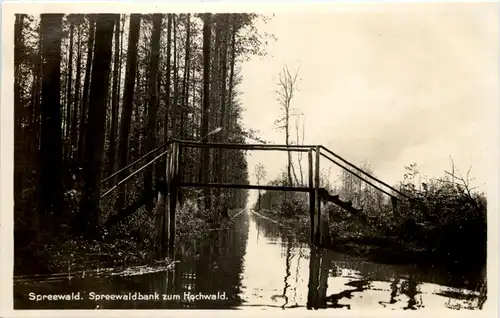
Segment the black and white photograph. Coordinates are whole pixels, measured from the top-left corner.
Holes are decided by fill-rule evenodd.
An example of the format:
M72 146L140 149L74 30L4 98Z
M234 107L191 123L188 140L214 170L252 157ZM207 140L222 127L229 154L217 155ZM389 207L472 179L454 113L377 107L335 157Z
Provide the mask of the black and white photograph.
M314 313L328 316L362 312L403 313L411 312L484 314L487 308L497 308L498 232L498 3L323 3L232 6L145 4L138 2L121 9L120 4L11 4L3 14L3 65L2 114L2 245L13 244L1 253L13 261L5 267L14 280L2 279L2 290L12 291L11 315L22 311L136 309L226 310L298 316Z

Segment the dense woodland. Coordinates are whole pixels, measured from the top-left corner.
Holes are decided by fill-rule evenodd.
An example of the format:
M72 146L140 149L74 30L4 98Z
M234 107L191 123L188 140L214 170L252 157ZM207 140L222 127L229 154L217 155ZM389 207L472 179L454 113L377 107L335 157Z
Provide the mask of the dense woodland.
M254 14L43 14L39 16L17 14L15 21L15 101L15 243L17 256L28 255L46 242L46 238L63 233L76 237L95 239L108 231L102 224L153 191L159 179L164 178L165 160L158 160L101 201L101 194L129 174L132 168L106 180L113 173L165 143L170 138L203 141L244 143L253 133L245 130L240 122L242 107L238 99L238 85L241 81L240 70L241 62L253 55L264 55L266 36L258 33L254 25L256 20L265 18ZM200 181L248 183L247 163L243 152L235 150L213 151L187 148L182 154L180 170L186 181ZM216 222L227 217L228 209L246 205L247 194L244 190L205 191L202 210L214 212L201 216ZM201 192L187 190L181 193L182 201L196 201ZM146 202L144 215L150 219L154 203ZM157 152L142 162L143 165L161 152ZM217 127L219 132L210 134Z

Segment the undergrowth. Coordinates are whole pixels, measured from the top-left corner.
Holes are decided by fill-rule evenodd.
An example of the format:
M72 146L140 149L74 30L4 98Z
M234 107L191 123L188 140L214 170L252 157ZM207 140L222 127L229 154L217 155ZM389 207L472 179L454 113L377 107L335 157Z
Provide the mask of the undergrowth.
M52 217L50 222L37 219L38 223L34 225L35 230L15 231L16 254L15 261L15 275L61 273L80 271L102 268L134 266L156 263L154 252L156 242L155 219L153 213L149 213L143 207L120 222L108 228L101 227L98 237L91 239L76 235L65 222L55 221ZM206 211L199 208L194 200L186 200L182 206L178 206L176 214L176 246L181 246L185 242L202 239L208 234L211 228L223 227L229 221L213 216L221 212L216 210ZM21 228L27 229L24 224L19 224ZM37 231L38 228L45 228L45 231ZM74 214L74 210L69 213Z
M321 212L329 216L329 231L330 241L326 245L331 248L351 254L366 256L388 262L427 263L440 263L455 267L472 268L484 268L486 261L486 196L482 193L473 191L466 179L446 176L442 178L432 179L416 187L405 175L405 181L401 183L400 189L410 200L400 200L396 210L389 199L381 200L374 193L361 189L357 205L363 209L361 213L351 213L331 203L323 204ZM301 237L310 240L309 197L301 193L286 193L274 191L265 193L261 196L260 207L256 204L254 208L259 213L279 221L282 225ZM275 183L286 182L286 180L276 180ZM350 197L356 197L356 193Z

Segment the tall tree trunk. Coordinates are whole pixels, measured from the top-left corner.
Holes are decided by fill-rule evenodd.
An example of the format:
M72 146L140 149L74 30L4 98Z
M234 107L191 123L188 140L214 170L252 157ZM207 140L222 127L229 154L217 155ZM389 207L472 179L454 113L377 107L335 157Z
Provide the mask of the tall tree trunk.
M210 55L211 33L211 20L212 16L210 12L204 15L203 36L203 97L202 120L200 132L202 138L202 142L206 143L207 139L210 107ZM206 183L208 180L207 176L207 171L209 159L209 153L207 147L202 148L200 162L201 162L199 175L201 182ZM205 204L205 208L210 209L210 192L208 188L204 188Z
M143 81L142 79L146 77L146 70L142 71L139 65L140 55L138 55L138 65L136 74L136 78L137 84L136 83L137 92L134 103L133 118L132 122L137 123L132 127L134 128L131 133L131 139L134 143L134 145L130 151L130 156L128 160L131 161L135 160L138 156L140 152L141 148L141 125L142 119L140 111L141 102L142 100L137 95L141 95L143 87L142 88Z
M150 78L149 79L149 99L148 116L147 131L146 152L152 151L155 147L156 141L156 121L158 101L158 93L157 89L158 85L158 74L159 56L160 40L161 36L162 14L153 14L153 26L151 42ZM144 189L145 193L149 193L152 189L153 166L150 164L145 174ZM148 202L146 205L147 212L151 212L153 207L153 202Z
M78 115L78 111L80 107L80 99L81 91L80 93L81 79L81 36L81 25L78 26L77 58L76 67L77 65L76 74L75 93L73 112L72 118L71 135L71 155L73 159L73 165L75 162L75 152L77 148L77 129Z
M233 122L236 120L232 118L233 108L232 110L233 102L233 97L234 75L234 71L236 59L236 35L238 31L238 27L237 22L234 15L232 15L233 19L232 23L231 42L231 50L230 71L228 87L228 115L227 136L230 136L233 130Z
M94 44L95 26L95 22L94 17L92 14L88 16L89 22L89 37L87 45L87 49L86 70L83 89L83 93L81 106L80 125L80 132L78 144L78 157L80 161L83 159L84 142L87 129L86 125L87 123L87 118L88 100L89 94L90 78L92 69L93 53Z
M189 86L190 62L190 46L191 38L190 19L190 15L188 12L187 17L186 42L185 45L185 56L183 77L182 92L181 112L180 135L180 139L185 139L185 123L188 105ZM180 163L179 164L179 173L181 177L184 177L185 170L185 166L183 158L184 154L183 147L180 147L179 152ZM179 191L179 201L181 205L183 201L183 191Z
M227 138L234 138L233 134L235 130L237 123L237 119L235 110L233 106L234 98L233 100L234 83L236 59L236 46L237 34L240 27L236 14L232 14L231 29L231 48L230 67L230 71L228 85L228 102L227 106L228 120L227 130L226 134ZM236 190L229 190L229 200L234 200L234 196L236 195ZM233 170L229 179L230 182L235 182L237 177L235 176ZM234 160L236 153L232 152L231 151L229 160Z
M61 64L61 74L63 77L63 86L61 89L62 100L61 103L61 122L63 150L63 158L64 158L65 152L65 142L66 144L65 136L66 126L67 126L65 114L66 114L66 110L67 102L66 95L68 84L68 78L67 73L64 72L68 65L64 65L64 61L62 59ZM69 56L69 42L67 42L62 50L62 52L66 52Z
M121 93L122 73L122 69L124 57L123 50L124 40L123 42L124 32L125 26L126 14L123 14L121 20L120 41L120 45L119 54L120 56L119 61L119 65L118 70L119 68L118 77L118 86L117 91L118 105L118 109L120 109ZM117 123L115 134L118 139L119 133L119 120Z
M124 60L123 47L124 42L123 39L125 26L126 14L123 14L121 19L120 42L120 47L119 51L120 59L119 57L118 78L117 96L118 100L118 113L120 113L120 109L121 105L120 102L122 101L120 97L121 95L122 72L123 60ZM120 122L118 117L115 133L116 138L120 137L119 136L119 127ZM117 152L117 148L115 151L115 166L116 164L116 160ZM115 147L118 148L117 143L115 140Z
M21 78L20 69L21 59L24 49L22 33L24 18L24 14L16 14L14 30L14 101L15 113L14 136L15 142L14 144L15 164L14 174L15 173L14 185L15 203L19 202L20 195L23 187L23 181L26 169L26 161L27 157L24 151L23 134L23 130L22 130L24 118L24 113L25 113L21 95Z
M197 84L196 73L196 63L194 62L190 64L192 64L192 76L193 82L191 86L192 88L192 92L191 107L193 110L191 114L191 125L192 129L189 135L189 139L193 140L197 138L200 127L200 123L199 118L200 113L195 105L197 101L196 96L199 91ZM190 170L189 178L189 182L197 182L198 175L199 164L198 160L194 160L193 164ZM191 151L192 157L197 152Z
M114 56L113 75L112 98L111 96L112 110L111 120L110 139L109 152L108 156L109 160L109 166L108 170L110 174L113 173L115 167L116 153L116 138L118 122L118 113L119 97L118 92L119 82L120 60L120 15L118 15L117 20L115 24L115 49Z
M179 115L178 94L178 62L177 39L177 26L178 20L175 14L172 18L173 20L173 58L174 56L173 67L174 78L173 82L174 88L173 94L172 115L171 122L172 120L172 132L173 138L178 138L178 124L179 126L178 119Z
M220 94L220 126L222 129L221 134L218 140L222 140L222 142L227 142L227 121L226 98L227 88L226 84L227 78L227 62L228 40L229 15L225 14L223 19L224 27L222 36L221 59ZM227 152L222 152L218 149L217 153L216 170L216 175L219 181L226 182L226 168L225 159ZM223 217L228 217L227 210L224 202L221 212ZM219 193L225 193L227 192L219 189Z
M221 102L221 112L220 125L222 129L219 140L220 139L225 142L227 138L227 121L228 119L226 106L227 92L227 56L229 44L228 41L228 37L229 29L228 31L229 21L229 15L224 16L224 21L225 29L223 34L222 45L221 70L221 96L220 94Z
M164 142L168 141L169 135L169 121L168 117L171 106L170 103L170 95L171 73L171 47L172 15L167 13L167 55L166 60L167 66L165 84L165 92L164 96L165 108L164 123L163 130ZM157 170L165 175L166 163L165 159L161 159L158 163Z
M41 29L39 26L39 32L40 36L38 46L38 51L37 53L33 71L34 73L34 81L33 85L34 95L33 107L32 111L33 115L33 126L32 130L33 146L31 153L30 151L31 165L31 171L39 171L39 162L40 132L40 118L41 86L41 62L42 64L41 56L42 48Z
M214 18L215 37L214 42L214 51L212 55L211 66L211 87L210 96L211 94L209 125L209 131L216 128L218 125L218 114L220 110L220 81L219 77L220 69L220 41L222 29L221 22L221 14L216 14ZM216 167L218 164L218 159L219 149L213 149L211 158L210 170L211 172L209 180L213 180L216 184L219 180L219 176L216 172ZM209 137L209 140L216 143L219 136L215 134ZM219 189L214 189L216 197Z
M64 145L64 184L66 189L72 188L72 179L70 166L69 161L70 161L71 145L70 135L72 107L73 99L72 89L73 87L72 79L73 73L73 57L74 35L74 23L71 15L68 20L70 25L69 41L68 68L67 82L66 93L66 111L65 120Z
M129 148L128 140L131 127L131 122L135 85L135 81L137 66L137 50L140 31L141 15L139 14L130 14L129 33L127 55L127 60L125 80L125 86L123 96L123 108L120 121L119 152L119 168L121 169L127 165ZM119 190L119 196L117 202L117 208L122 208L126 195L126 194L123 188ZM118 176L120 180L126 176L127 172L125 171Z
M139 120L139 122L137 134L137 138L139 146L136 149L135 158L140 157L141 153L145 152L147 135L145 129L147 125L147 117L149 96L148 94L149 80L151 71L150 68L150 64L151 50L145 50L146 55L141 59L143 67L143 75L138 78L138 86L142 88L140 90L143 96L140 100L141 105L143 108L141 109L137 108L137 113ZM145 40L144 47L151 43L147 43L148 39L146 37ZM139 66L139 72L141 69Z
M69 42L68 68L68 72L66 94L66 115L65 138L69 140L70 132L71 110L73 96L72 91L73 61L73 55L74 33L74 24L70 17L69 21L70 25ZM66 144L66 158L69 157L69 141Z
M196 98L197 88L196 67L196 63L194 62L190 64L192 64L192 71L191 69L192 76L192 80L193 82L191 86L192 87L192 91L191 96L192 94L191 105L192 111L191 116L191 120L193 128L191 132L190 139L194 139L195 138L197 129L199 129L199 122L197 126L197 113L195 105L196 105ZM196 173L193 175L196 176ZM189 86L189 82L188 80L188 84Z
M106 104L108 95L112 53L112 42L114 25L117 20L117 14L100 14L96 16L96 27L95 56L93 60L93 69L89 97L88 132L85 141L83 176L84 181L82 207L79 213L79 224L86 233L93 234L97 229L99 218L99 207L101 183L101 177L104 152L106 113Z
M40 187L40 210L46 215L54 214L59 216L62 193L62 151L60 89L61 44L62 28L62 14L42 14L41 19L42 49L42 87L41 120Z

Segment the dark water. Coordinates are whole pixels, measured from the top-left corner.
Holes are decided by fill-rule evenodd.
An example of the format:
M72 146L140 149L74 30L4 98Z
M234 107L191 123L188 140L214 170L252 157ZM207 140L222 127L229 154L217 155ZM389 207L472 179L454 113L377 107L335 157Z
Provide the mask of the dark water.
M255 308L268 309L306 310L307 308L386 309L434 310L439 309L479 309L484 302L486 290L477 288L484 278L480 273L454 273L444 270L419 268L415 266L398 266L379 264L352 258L335 252L312 248L307 245L297 243L293 238L281 236L279 226L248 211L236 217L234 226L228 230L214 231L207 242L190 242L177 248L176 263L172 270L159 267L136 268L120 273L55 278L50 280L32 280L14 283L14 309L96 309L123 309L127 308L144 309L160 308L241 309ZM80 300L30 300L30 292L33 297L45 295L79 294ZM94 295L113 297L129 297L132 299L107 299L96 300ZM133 297L158 297L146 300ZM198 299L202 296L215 299Z

